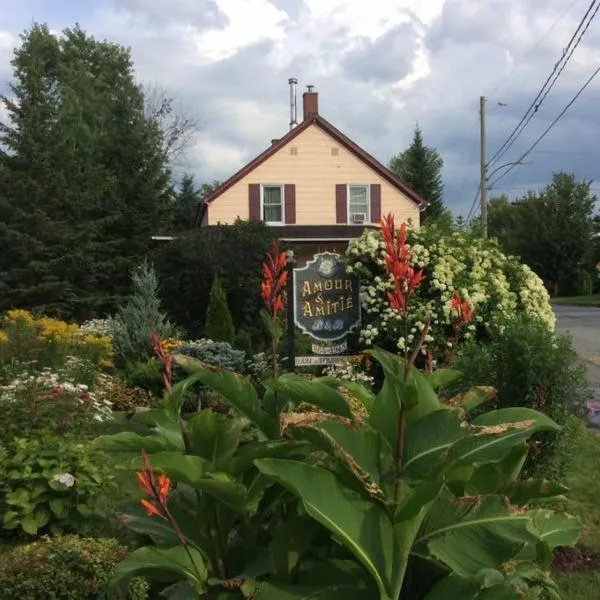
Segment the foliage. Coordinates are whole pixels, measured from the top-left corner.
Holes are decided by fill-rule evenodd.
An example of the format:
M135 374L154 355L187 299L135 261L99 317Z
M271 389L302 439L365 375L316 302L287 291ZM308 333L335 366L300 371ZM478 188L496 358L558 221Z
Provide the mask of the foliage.
M161 337L172 337L176 335L176 330L160 307L160 301L158 296L159 284L157 275L153 266L145 261L132 272L132 290L127 300L119 309L117 313L110 323L116 359L122 365L132 361L145 361L151 356L151 337L152 331L156 331Z
M139 388L158 398L162 396L162 389L163 383L160 364L153 358L142 361L134 361L128 362L122 372L122 376L128 387L133 388Z
M372 389L374 382L374 378L370 373L371 362L367 355L359 355L356 357L351 357L343 361L330 366L326 367L324 371L326 375L341 381L353 383L359 383L368 389Z
M443 186L442 175L443 161L439 153L435 149L427 147L424 143L421 130L417 124L415 129L413 139L409 147L401 153L392 158L389 166L390 170L400 177L406 184L428 202L428 205L421 215L422 222L443 217L448 214L443 202Z
M200 213L199 206L205 197L214 191L220 184L217 180L209 184L207 183L202 184L200 188L196 189L194 179L192 175L184 174L181 181L180 189L175 198L176 204L174 218L174 230L183 232L188 231L198 226L198 217Z
M454 393L463 392L471 385L492 385L496 390L495 405L499 408L518 406L533 408L546 414L561 426L565 426L570 413L580 411L590 396L585 369L581 363L569 337L557 336L542 323L530 318L520 317L504 326L502 334L482 343L472 342L461 348L452 366L466 375L460 387L453 389ZM566 462L570 448L561 442L562 433L545 433L539 437L537 449L529 458L525 468L531 475L550 477L556 480L566 475Z
M95 391L96 395L102 398L106 403L110 405L113 411L132 413L139 407L146 407L150 405L150 395L145 389L138 387L129 387L121 378L102 373L98 378Z
M255 340L257 329L264 338L259 320L260 301L259 294L261 264L275 237L273 230L260 222L245 222L239 221L231 225L217 225L192 231L158 248L152 256L162 284L161 296L164 306L175 322L192 334L198 335L203 331L210 289L215 276L218 275L227 296L235 328L244 327Z
M252 355L252 341L249 333L244 329L239 329L236 334L231 345L236 349L244 352L247 358L250 358Z
M235 334L235 328L229 308L225 292L218 277L215 277L210 290L204 330L206 337L213 339L218 342L225 342L231 344Z
M591 181L577 181L574 175L561 172L554 174L551 183L538 193L532 192L512 203L502 197L491 201L488 216L489 235L498 237L503 249L508 253L517 255L539 275L554 295L574 293L572 276L585 264L587 265L593 250L593 214L596 197L591 190Z
M3 476L0 482L0 511L3 529L21 531L32 536L44 531L78 530L89 523L90 517L102 515L107 496L111 486L111 477L109 469L97 451L87 444L75 442L69 439L46 435L33 439L15 438L3 457L1 468Z
M435 358L442 359L454 342L447 341L451 330L451 302L454 291L459 290L461 294L475 309L475 320L465 329L464 338L471 339L479 335L499 333L506 320L520 313L540 318L552 329L555 321L546 291L541 281L531 270L516 259L502 254L495 242L463 232L445 236L440 228L427 226L417 230L408 230L408 239L414 267L424 269L426 279L413 298L411 313L406 321L399 317L388 304L387 292L394 288L391 279L385 272L384 246L380 231L368 230L359 238L350 242L347 252L350 271L360 275L363 310L361 340L368 346L377 343L389 349L404 349L415 341L424 329L426 320L431 316L431 327L424 340L424 349L432 350Z
M240 373L244 372L245 352L233 349L229 343L225 342L213 341L209 339L200 339L202 340L188 341L184 342L177 350L178 353L198 360L209 365L217 366L223 368Z
M79 360L89 364L92 371L99 367L108 367L112 365L113 351L111 337L82 329L77 325L44 316L37 318L24 309L14 309L6 312L2 319L2 335L0 339L0 362L9 363L27 363L34 362L40 367L62 368L75 355Z
M108 600L115 597L107 594L106 585L112 574L116 564L126 556L128 551L115 540L83 538L75 535L45 537L35 542L20 546L0 555L0 587L4 600L46 600L51 599L72 600ZM140 578L132 581L124 600L143 600L147 598L148 584Z
M112 42L96 40L77 27L54 33L45 25L33 24L23 35L12 59L13 75L9 93L0 99L6 119L0 126L0 187L5 193L0 198L0 273L0 311L18 306L61 318L81 320L112 312L127 292L129 272L152 245L151 237L169 224L170 179L159 123L144 114L144 94L136 82L129 50Z
M8 383L0 387L0 407L3 417L2 427L0 431L0 445L10 446L15 437L24 436L36 437L42 433L47 432L60 436L72 433L89 433L94 423L109 420L111 416L111 404L103 395L89 389L88 385L76 383L63 371L54 371L47 369L37 373L22 372Z
M371 353L385 371L385 381L377 397L359 385L347 384L342 392L334 379L308 379L289 374L267 381L263 400L246 378L183 358L175 359L190 370L190 379L174 385L166 395L164 410L143 415L144 422L154 424L153 434L142 437L127 433L98 439L103 448L132 456L144 449L147 455L129 460L128 465L139 472L148 517L140 511L130 512L127 521L134 530L148 534L155 544L138 549L118 566L113 584L118 585L141 573L172 583L171 591L187 598L209 598L227 590L230 598L306 598L317 591L326 598L400 599L479 598L482 591L501 597L558 597L548 572L553 547L574 545L580 529L575 518L536 506L536 501L562 494L566 488L539 480L518 480L531 435L559 428L549 417L528 408L501 409L472 417L467 414L489 396L478 390L443 405L432 389L457 375L444 370L425 375L397 356L375 348ZM198 381L218 393L262 433L259 441L241 444L241 430L235 420L205 410L186 422L178 416L186 388ZM405 413L404 429L397 429L398 414Z

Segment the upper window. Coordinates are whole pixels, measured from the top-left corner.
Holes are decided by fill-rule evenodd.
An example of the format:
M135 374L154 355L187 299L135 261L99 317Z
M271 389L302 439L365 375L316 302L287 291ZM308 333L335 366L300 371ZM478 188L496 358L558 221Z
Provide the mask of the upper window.
M370 222L369 215L369 185L348 185L348 209L349 223L366 223Z
M283 200L284 198L282 185L263 185L261 188L261 206L262 220L268 224L275 224L279 225L284 223L284 205Z

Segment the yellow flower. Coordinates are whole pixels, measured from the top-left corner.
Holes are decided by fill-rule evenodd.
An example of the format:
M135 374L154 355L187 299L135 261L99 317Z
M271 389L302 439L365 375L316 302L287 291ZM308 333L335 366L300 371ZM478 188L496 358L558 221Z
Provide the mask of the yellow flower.
M46 317L42 317L35 322L39 330L38 338L42 341L47 341L63 343L71 343L79 331L79 327L75 324L71 324L52 318Z
M0 331L0 343L5 343L9 341L9 337L8 335L5 331L1 330Z
M175 338L167 338L161 341L161 345L165 353L169 354L180 347L184 342Z
M29 311L22 309L14 309L6 312L5 316L5 320L9 323L13 323L22 322L28 325L32 325L34 323L34 319L32 315Z

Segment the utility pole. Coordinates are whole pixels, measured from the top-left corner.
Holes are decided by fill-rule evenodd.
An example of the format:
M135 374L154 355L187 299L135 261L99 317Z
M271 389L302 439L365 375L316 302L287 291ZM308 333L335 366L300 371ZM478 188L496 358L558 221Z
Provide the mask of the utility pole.
M480 189L481 213L483 232L483 237L487 239L488 233L488 222L487 175L486 138L485 117L485 105L486 99L484 96L480 96Z

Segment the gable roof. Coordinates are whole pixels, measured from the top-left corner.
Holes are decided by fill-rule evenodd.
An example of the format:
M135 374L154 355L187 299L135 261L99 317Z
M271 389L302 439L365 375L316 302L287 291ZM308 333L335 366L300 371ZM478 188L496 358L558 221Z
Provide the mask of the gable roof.
M334 126L321 116L317 114L307 119L290 131L243 167L207 196L201 204L206 205L210 204L227 190L255 169L300 134L311 126L316 125L328 134L344 147L390 183L394 187L403 193L420 207L424 208L427 204L426 200L409 187L401 178L396 175L375 158L360 147Z

